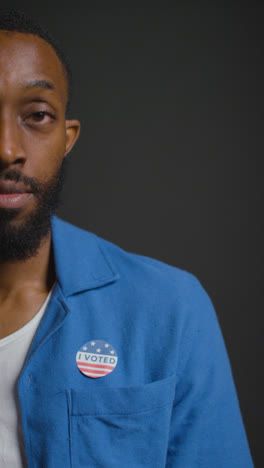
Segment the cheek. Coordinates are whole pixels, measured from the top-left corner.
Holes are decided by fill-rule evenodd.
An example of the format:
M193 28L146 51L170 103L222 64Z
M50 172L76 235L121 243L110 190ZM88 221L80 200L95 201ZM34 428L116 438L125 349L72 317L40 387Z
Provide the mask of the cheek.
M43 182L49 180L52 174L54 174L61 164L65 153L66 137L65 131L61 130L47 134L43 134L29 138L24 138L24 145L26 157L25 172L30 176L35 177Z

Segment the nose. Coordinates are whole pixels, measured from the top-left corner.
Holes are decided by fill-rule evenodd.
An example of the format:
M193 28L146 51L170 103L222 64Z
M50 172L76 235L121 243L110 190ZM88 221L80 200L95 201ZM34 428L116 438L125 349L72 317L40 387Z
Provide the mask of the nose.
M0 115L0 168L8 167L14 164L23 163L25 158L25 154L22 147L20 139L20 135L19 126L15 120L15 119L10 116L6 117Z

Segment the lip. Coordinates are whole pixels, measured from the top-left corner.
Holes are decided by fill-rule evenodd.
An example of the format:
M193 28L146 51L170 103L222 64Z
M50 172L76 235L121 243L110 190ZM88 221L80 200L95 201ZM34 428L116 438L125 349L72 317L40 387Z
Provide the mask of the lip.
M0 180L0 194L14 194L21 193L19 194L26 193L30 193L31 191L22 183L16 183L12 181L8 181Z
M0 193L0 208L7 209L15 209L23 207L33 195L32 193L28 192L23 193L17 192L15 193Z

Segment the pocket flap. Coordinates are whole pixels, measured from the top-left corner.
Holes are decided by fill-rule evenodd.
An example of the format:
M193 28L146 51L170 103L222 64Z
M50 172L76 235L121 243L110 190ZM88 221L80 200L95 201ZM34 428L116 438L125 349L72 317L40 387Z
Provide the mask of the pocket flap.
M85 390L70 389L71 407L71 416L110 414L130 414L147 411L170 404L174 399L176 380L175 376L170 377L141 386L129 387L120 387L116 388L110 387L90 387Z

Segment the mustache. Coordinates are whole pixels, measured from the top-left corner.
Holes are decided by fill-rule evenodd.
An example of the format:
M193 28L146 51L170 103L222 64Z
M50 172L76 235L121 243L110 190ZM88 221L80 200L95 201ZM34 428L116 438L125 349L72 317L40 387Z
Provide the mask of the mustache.
M0 181L12 181L17 183L21 182L22 183L27 187L31 189L31 191L37 195L38 194L42 192L45 185L41 183L35 178L28 177L23 175L19 172L17 170L11 169L13 170L9 170L4 173L0 173Z

